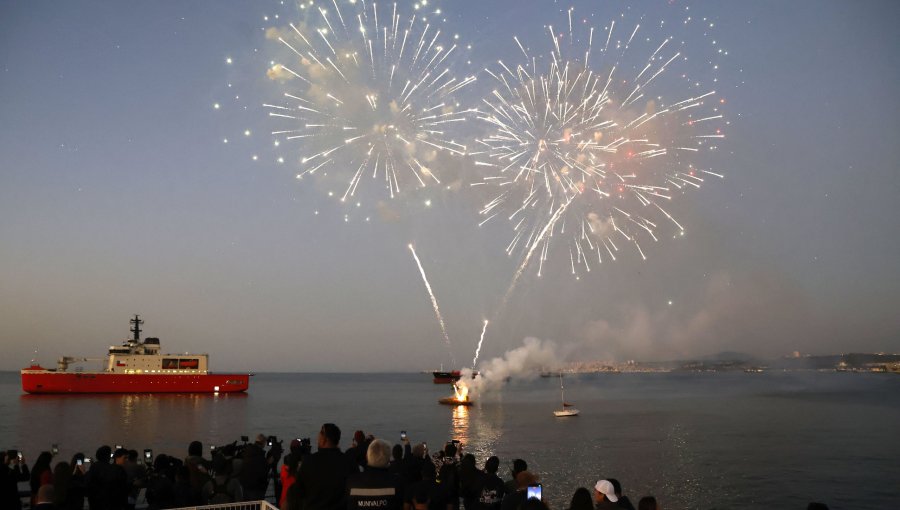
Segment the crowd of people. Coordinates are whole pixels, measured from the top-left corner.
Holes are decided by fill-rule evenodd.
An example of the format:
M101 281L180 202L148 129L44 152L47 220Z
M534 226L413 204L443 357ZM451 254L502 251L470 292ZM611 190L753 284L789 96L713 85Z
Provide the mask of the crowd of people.
M504 481L499 474L500 459L494 455L486 459L479 470L476 457L453 440L431 455L425 442L413 445L404 434L400 444L393 445L357 430L348 449L341 450L341 429L333 423L325 423L318 433L315 453L310 440L293 439L279 469L283 449L277 439L260 435L252 442L234 443L210 450L210 459L205 458L203 446L199 441L191 442L184 460L163 454L153 457L149 449L141 459L137 451L101 446L93 459L77 452L69 462L59 461L53 466L53 453L43 451L30 469L20 451L6 451L0 475L0 509L21 510L23 497L30 498L31 508L43 510L83 510L86 506L92 510L134 510L142 490L149 510L260 500L264 499L272 482L275 505L284 510L548 510L537 475L528 469L527 461L517 458L511 463L510 478ZM657 510L663 508L652 495L640 498L636 508L615 478L600 478L591 488L579 487L572 496L566 510L604 510L608 509ZM19 493L19 483L29 481L29 494ZM822 503L810 503L809 510L828 510Z

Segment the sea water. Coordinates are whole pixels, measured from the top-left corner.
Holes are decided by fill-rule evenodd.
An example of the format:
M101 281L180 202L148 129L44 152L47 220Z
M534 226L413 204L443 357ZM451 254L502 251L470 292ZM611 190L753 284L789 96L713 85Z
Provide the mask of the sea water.
M893 374L815 372L719 373L588 374L565 377L566 399L575 403L581 412L577 418L555 418L552 411L560 407L559 379L510 380L498 393L482 396L472 408L439 406L437 399L451 394L449 386L432 384L430 374L256 374L247 394L197 395L23 395L17 373L0 373L0 448L23 450L32 464L38 453L58 443L62 460L79 451L91 454L103 444L185 457L189 441L201 440L207 448L261 433L285 440L310 436L314 442L322 422L335 422L344 431L341 446L346 448L356 429L396 443L404 429L412 442L425 441L433 452L448 440L459 439L481 466L489 454L501 457L501 476L508 479L511 460L522 457L539 476L551 509L563 510L577 486L592 487L598 478L617 477L634 504L644 495L655 495L665 509L762 508L804 508L809 501L825 501L832 509L900 508L900 376Z

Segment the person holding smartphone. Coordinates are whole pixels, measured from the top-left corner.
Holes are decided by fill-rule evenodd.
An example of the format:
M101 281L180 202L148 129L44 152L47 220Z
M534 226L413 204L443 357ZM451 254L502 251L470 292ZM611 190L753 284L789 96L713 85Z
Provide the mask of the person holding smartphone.
M0 468L0 508L16 510L21 510L21 501L18 495L18 483L22 481L28 481L30 478L30 472L21 453L15 450L4 451L3 465Z
M537 476L526 470L516 474L516 482L517 486L516 491L507 495L503 500L501 506L501 510L516 510L522 507L527 500L529 487L534 486L538 484ZM532 494L534 493L534 489L532 489Z

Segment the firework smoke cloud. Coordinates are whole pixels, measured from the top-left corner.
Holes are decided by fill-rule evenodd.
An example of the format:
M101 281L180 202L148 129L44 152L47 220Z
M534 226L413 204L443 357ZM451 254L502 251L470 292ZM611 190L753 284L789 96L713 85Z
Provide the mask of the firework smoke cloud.
M527 379L539 375L542 370L548 367L555 367L560 365L560 361L557 355L557 345L551 341L543 341L530 337L525 339L522 346L505 353L503 357L497 357L482 363L478 368L478 374L472 379L473 369L463 369L460 384L467 386L470 399L474 400L487 394L499 391L508 379L515 378Z

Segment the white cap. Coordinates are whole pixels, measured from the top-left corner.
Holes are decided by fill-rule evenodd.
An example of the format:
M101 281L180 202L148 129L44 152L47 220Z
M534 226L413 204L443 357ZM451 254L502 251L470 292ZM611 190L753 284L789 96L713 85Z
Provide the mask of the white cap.
M599 480L595 486L595 490L603 494L610 501L616 503L618 499L614 492L614 488L611 482L607 480Z

